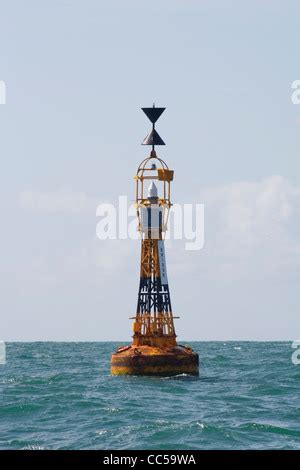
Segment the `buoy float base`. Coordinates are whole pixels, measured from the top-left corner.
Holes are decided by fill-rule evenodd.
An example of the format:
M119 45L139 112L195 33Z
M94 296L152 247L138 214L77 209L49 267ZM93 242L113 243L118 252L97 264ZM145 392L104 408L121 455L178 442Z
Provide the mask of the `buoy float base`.
M178 345L170 348L165 348L142 345L137 347L133 345L119 347L111 357L111 371L112 375L133 375L156 376L169 376L173 375L186 374L195 376L199 376L199 356L190 347Z

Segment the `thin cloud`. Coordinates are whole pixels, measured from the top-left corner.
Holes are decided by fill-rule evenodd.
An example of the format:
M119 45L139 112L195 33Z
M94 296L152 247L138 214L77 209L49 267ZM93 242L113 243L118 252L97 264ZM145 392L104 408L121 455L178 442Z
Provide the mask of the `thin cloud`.
M99 202L97 199L90 196L86 193L82 191L77 192L70 189L62 189L55 191L50 191L48 192L28 189L21 192L19 196L19 204L21 208L32 211L38 212L49 213L76 214L80 213L85 214L90 213L94 213Z

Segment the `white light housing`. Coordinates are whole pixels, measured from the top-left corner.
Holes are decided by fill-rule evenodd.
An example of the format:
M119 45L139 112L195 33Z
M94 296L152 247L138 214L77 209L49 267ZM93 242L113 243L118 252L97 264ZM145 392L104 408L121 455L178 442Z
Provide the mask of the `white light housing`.
M157 188L154 182L152 181L148 189L148 198L156 198L158 197L158 193Z

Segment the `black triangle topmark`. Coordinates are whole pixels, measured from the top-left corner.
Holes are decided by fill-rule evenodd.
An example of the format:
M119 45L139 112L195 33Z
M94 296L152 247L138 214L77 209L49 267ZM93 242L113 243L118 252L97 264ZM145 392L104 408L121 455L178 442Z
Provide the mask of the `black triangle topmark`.
M164 141L162 139L156 131L155 128L155 123L159 118L166 108L156 108L154 103L153 107L141 108L146 115L152 123L152 131L148 134L144 140L143 139L142 145L151 145L152 147L152 151L156 150L155 149L155 145L165 145Z
M166 108L157 108L153 106L154 107L145 108L141 108L146 115L153 124L157 121Z
M153 129L145 138L142 143L142 145L165 145L164 141L161 138L155 129Z

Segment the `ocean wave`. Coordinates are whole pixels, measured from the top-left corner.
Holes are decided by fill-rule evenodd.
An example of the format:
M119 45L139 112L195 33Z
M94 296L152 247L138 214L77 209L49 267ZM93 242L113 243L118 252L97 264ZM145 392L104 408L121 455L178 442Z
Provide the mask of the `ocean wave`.
M299 430L291 429L285 427L272 425L272 424L253 422L249 422L239 426L239 429L244 430L252 430L267 433L272 433L281 435L285 436L300 437L300 428Z

